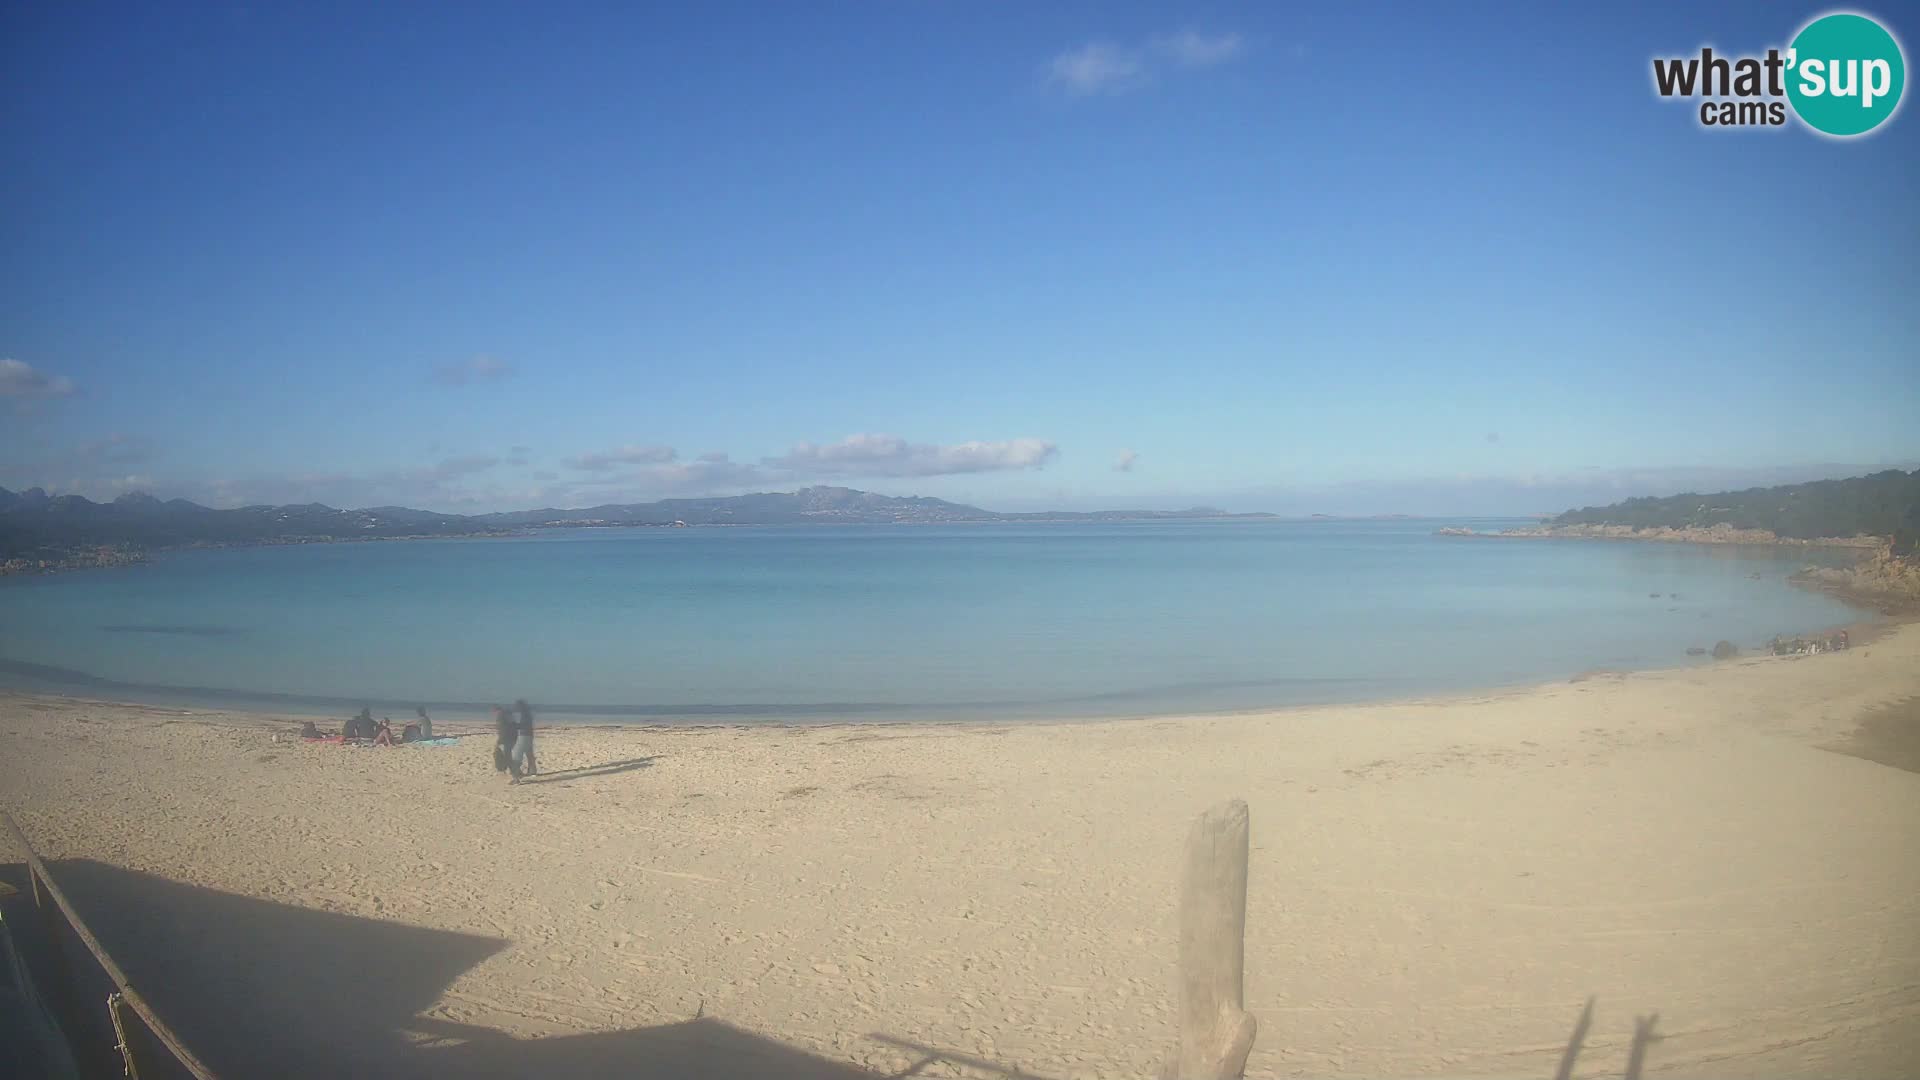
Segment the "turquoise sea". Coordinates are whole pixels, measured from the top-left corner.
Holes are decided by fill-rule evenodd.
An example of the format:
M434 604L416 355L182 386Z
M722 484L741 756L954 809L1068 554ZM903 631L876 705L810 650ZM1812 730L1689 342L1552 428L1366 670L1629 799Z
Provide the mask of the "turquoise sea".
M0 581L0 685L150 700L340 713L368 704L389 714L423 701L455 720L482 704L525 696L552 719L615 717L713 721L1084 717L1335 702L1565 678L1586 668L1671 666L1692 662L1684 650L1726 639L1749 648L1777 633L1807 632L1859 618L1836 601L1786 585L1784 576L1825 553L1623 542L1461 540L1432 535L1441 523L1494 529L1504 522L1321 521L577 530L515 538L340 544L166 553L145 566Z

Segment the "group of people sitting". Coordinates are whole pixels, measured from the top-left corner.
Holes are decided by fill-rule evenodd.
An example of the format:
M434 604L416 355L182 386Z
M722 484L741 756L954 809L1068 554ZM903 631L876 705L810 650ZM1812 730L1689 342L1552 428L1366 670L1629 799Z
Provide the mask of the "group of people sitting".
M1770 643L1771 652L1776 656L1797 655L1807 655L1844 650L1850 647L1848 632L1843 629L1829 636L1808 638L1804 637L1787 638L1775 637Z
M512 707L494 706L492 710L496 727L494 762L497 771L510 773L512 784L538 772L533 745L533 715L528 703L520 698ZM396 738L389 718L374 719L369 708L364 708L346 721L339 735L320 731L312 721L303 721L300 737L311 740L337 740L348 743L388 746L434 739L432 722L424 706L417 708L415 721L407 723Z
M370 708L364 707L359 713L347 720L338 736L342 741L387 746L433 739L432 722L424 706L416 708L416 721L407 723L397 737L392 729L390 717L382 717L377 723L371 715ZM333 735L320 731L311 720L303 722L300 734L303 739L318 740L331 739Z

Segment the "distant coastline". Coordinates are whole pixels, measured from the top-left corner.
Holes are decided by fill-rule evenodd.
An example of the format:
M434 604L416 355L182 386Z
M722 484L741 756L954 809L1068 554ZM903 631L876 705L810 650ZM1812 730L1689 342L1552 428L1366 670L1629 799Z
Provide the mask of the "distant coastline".
M164 502L137 492L100 504L76 495L51 495L39 488L17 493L0 488L0 576L124 566L146 562L150 554L171 551L385 540L515 537L556 529L607 528L680 528L722 526L1026 524L1278 520L1275 514L1233 513L1203 505L1180 510L1053 511L1002 513L932 498L887 496L847 488L813 487L797 491L472 515L445 514L393 506L343 510L319 504L249 506L220 510L177 499Z

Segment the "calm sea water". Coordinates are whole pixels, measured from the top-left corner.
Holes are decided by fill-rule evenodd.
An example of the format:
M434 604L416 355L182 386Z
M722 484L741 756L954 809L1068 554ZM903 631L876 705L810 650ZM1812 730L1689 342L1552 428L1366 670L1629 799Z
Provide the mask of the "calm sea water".
M1663 666L1689 662L1684 650L1726 638L1744 646L1853 620L1847 608L1781 580L1819 554L1624 542L1495 542L1434 537L1435 522L1194 523L1102 525L582 530L508 539L324 545L175 553L142 567L0 581L0 683L139 698L336 711L371 703L380 712L423 701L448 708L526 696L550 715L731 719L957 718L1115 715L1341 701L1562 678L1585 668Z

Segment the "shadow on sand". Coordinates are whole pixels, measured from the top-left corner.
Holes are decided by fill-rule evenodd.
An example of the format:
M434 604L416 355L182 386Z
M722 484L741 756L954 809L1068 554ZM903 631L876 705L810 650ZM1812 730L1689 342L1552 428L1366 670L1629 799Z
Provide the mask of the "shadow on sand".
M522 779L521 784L562 783L586 778L612 775L649 767L658 755L554 771L543 771Z
M501 939L433 930L284 905L187 885L87 860L53 863L51 872L105 947L169 1024L221 1077L528 1077L733 1078L792 1077L798 1080L871 1080L873 1074L821 1058L708 1018L615 1032L521 1040L493 1031L420 1016L460 974L508 945ZM76 1041L100 1048L113 1045L105 1020L106 981L83 956L69 954L68 970L88 969L75 994L98 1027L68 1033ZM6 880L24 879L18 864L6 868ZM143 1080L170 1075L161 1069L144 1068Z

